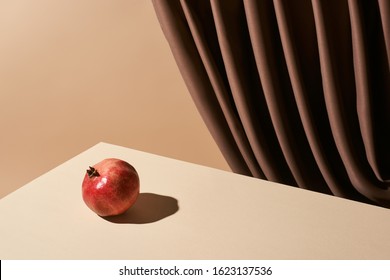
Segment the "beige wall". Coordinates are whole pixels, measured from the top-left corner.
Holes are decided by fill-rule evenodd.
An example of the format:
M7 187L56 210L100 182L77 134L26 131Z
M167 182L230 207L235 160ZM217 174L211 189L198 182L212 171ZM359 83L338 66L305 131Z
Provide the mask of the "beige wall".
M0 0L0 132L0 198L59 164L97 143L103 141L213 167L229 171L227 165L197 112L181 78L157 20L151 2L146 0Z

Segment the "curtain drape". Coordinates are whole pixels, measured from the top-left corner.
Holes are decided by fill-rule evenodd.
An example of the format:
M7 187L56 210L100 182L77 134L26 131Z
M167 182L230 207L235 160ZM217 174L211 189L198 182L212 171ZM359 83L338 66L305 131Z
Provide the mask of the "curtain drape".
M357 1L351 0L152 0L159 21L187 87L205 123L231 168L234 172L336 196L390 208L390 0Z

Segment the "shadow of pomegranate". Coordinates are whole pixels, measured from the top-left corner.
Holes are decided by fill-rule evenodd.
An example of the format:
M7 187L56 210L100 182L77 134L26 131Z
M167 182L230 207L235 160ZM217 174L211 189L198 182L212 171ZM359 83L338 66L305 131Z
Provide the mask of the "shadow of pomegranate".
M156 222L174 214L178 211L179 208L177 199L169 196L165 196L152 193L140 193L138 198L134 205L128 210L124 213L120 215L116 216L102 217L106 220L113 223L124 224L143 224Z

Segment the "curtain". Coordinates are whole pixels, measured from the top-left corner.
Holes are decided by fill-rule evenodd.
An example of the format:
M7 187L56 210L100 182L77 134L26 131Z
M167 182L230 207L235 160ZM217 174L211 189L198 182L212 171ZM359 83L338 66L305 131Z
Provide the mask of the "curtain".
M351 0L154 0L153 5L162 29L190 94L205 123L233 172L344 198L386 207L390 206L390 0L357 1Z

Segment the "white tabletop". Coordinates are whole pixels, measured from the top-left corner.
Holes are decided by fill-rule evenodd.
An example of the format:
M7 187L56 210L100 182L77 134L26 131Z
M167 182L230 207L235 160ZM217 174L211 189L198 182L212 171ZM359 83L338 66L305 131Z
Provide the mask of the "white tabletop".
M104 143L100 143L40 177L0 200L0 259L390 259L390 210L265 181ZM86 207L81 196L81 184L87 167L109 157L120 158L129 162L137 169L141 182L141 194L135 205L124 215L109 219L101 218Z

